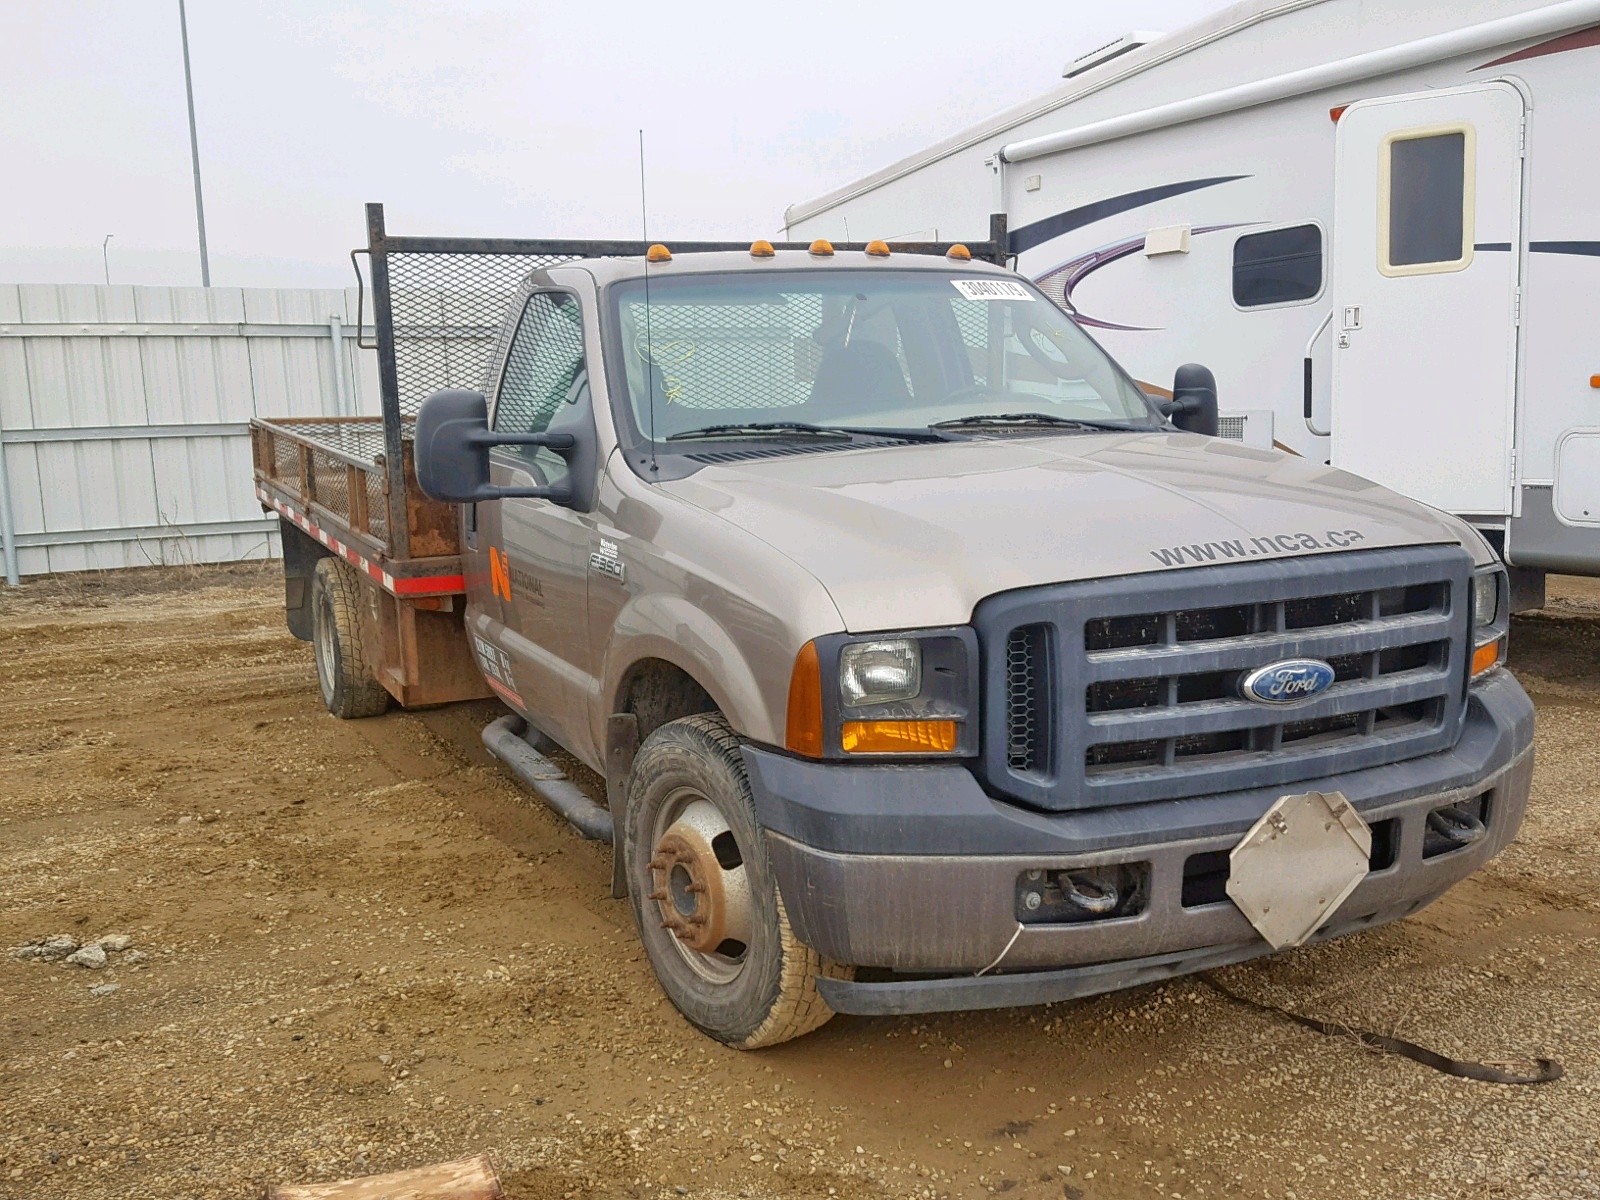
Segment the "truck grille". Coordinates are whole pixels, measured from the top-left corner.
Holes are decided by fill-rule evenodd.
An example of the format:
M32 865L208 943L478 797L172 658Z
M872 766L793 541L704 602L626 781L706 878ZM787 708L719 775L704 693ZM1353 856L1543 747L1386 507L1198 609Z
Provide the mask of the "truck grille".
M1347 553L1043 587L992 597L979 606L976 622L986 664L983 775L991 790L1038 808L1066 809L1125 804L1304 781L1435 752L1454 743L1464 710L1470 556L1454 546ZM1303 703L1274 707L1243 698L1239 683L1249 671L1288 658L1316 657L1334 669L1330 688Z

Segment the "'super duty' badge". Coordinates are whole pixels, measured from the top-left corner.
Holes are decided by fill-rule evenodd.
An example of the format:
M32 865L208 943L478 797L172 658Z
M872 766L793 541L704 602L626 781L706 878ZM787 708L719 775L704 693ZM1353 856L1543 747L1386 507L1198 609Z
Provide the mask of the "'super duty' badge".
M1311 699L1327 689L1335 680L1335 670L1325 661L1307 658L1284 660L1266 665L1251 672L1242 679L1240 687L1244 698L1263 704L1276 705L1291 704Z

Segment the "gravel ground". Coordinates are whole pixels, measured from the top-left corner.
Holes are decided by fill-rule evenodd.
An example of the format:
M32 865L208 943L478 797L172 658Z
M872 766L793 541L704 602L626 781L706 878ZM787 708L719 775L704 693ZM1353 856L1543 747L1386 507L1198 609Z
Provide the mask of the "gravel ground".
M1517 620L1512 663L1541 708L1534 798L1520 839L1488 868L1413 920L1216 975L1230 990L1298 1012L1409 1038L1458 1057L1519 1062L1548 1053L1567 1067L1561 1083L1517 1089L1458 1080L1232 1003L1198 979L1043 1009L884 1020L839 1018L815 1035L759 1055L723 1050L687 1028L655 990L624 904L608 899L609 859L528 799L482 752L476 733L496 712L483 704L341 724L319 708L309 651L283 631L276 575L246 567L34 581L0 601L0 948L62 934L78 945L109 935L103 968L0 952L0 1197L253 1197L270 1181L324 1181L488 1151L513 1197L1169 1197L1600 1197L1600 862L1591 848L1600 840L1600 587L1561 580L1546 611Z

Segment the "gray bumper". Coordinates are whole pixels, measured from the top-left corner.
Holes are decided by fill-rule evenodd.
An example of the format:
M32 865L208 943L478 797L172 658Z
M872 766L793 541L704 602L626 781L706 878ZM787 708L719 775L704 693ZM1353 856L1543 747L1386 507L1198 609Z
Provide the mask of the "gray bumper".
M1515 836L1525 809L1532 769L1533 706L1513 677L1503 671L1473 690L1462 736L1453 749L1402 763L1276 787L1117 808L1044 814L990 799L965 767L819 764L748 746L744 751L757 810L787 912L799 937L832 961L899 972L950 975L956 978L827 983L826 998L838 1012L899 1012L1002 1006L1070 998L1254 957L1270 949L1230 901L1185 908L1181 902L1183 868L1190 855L1229 850L1281 793L1313 789L1342 791L1369 822L1397 821L1395 864L1366 876L1318 938L1372 926L1417 910L1485 863ZM970 976L994 962L1017 931L1016 882L1022 870L1087 867L1122 862L1149 862L1149 901L1138 915L1083 923L1027 925L1006 953L1000 975ZM1487 836L1471 846L1425 860L1421 850L1429 810L1491 793Z

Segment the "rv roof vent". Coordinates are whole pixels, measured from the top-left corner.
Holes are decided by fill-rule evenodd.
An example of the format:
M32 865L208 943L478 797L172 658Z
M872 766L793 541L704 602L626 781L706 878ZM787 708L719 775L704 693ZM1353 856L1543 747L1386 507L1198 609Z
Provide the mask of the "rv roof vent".
M1088 52L1070 61L1063 69L1063 78L1073 78L1095 67L1164 37L1165 33L1154 31L1133 31L1116 40Z

